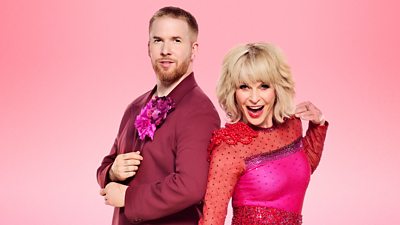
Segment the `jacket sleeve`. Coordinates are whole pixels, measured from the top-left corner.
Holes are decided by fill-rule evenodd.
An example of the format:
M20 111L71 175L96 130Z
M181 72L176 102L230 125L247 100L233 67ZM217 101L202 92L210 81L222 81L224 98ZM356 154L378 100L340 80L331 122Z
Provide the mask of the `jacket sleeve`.
M314 172L318 165L320 161L324 145L327 130L329 125L327 121L325 124L320 126L315 124L311 122L309 122L309 126L306 133L305 137L303 139L303 144L305 151L306 154L311 167L311 171Z
M244 162L239 155L240 151L234 145L230 145L223 143L214 148L212 152L210 165L205 202L203 209L204 216L200 219L199 225L223 225L226 217L228 204L233 194L234 188L244 168Z
M97 170L97 180L101 188L105 188L106 185L111 181L109 177L109 171L117 155L116 153L117 151L117 146L116 144L117 140L115 140L115 141L112 148L110 152L107 156L105 156L100 166Z
M119 152L118 148L118 138L119 138L122 131L128 123L130 117L131 111L131 107L128 107L128 108L125 112L121 122L117 137L115 140L110 152L107 156L104 157L100 166L97 170L97 180L101 188L103 188L111 181L109 177L109 171L113 163Z
M187 112L185 117L182 117L174 129L176 133L176 140L171 140L176 142L175 171L167 175L163 179L156 182L131 185L126 191L125 200L125 208L124 213L128 220L133 223L158 219L176 213L194 205L200 204L204 196L206 187L208 167L207 154L207 149L211 136L213 130L217 129L220 125L220 121L217 113L214 108L207 105L197 107L191 112Z

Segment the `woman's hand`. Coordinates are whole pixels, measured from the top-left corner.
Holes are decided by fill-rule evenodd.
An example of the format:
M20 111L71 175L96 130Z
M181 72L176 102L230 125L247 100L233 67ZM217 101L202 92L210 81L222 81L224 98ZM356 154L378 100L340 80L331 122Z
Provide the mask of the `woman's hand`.
M301 103L296 106L295 115L295 116L300 118L304 120L310 121L315 124L324 125L325 121L324 117L321 111L314 105L311 102L307 101Z

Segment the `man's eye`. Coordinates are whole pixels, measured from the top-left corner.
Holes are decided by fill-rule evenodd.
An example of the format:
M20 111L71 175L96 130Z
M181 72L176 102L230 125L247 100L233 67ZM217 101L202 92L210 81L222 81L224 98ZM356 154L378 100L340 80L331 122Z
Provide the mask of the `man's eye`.
M162 41L159 39L154 39L154 41L152 42L157 43Z
M248 85L244 84L242 84L238 87L241 89L247 89L248 87Z
M181 40L180 39L176 39L175 42L177 43L181 43Z

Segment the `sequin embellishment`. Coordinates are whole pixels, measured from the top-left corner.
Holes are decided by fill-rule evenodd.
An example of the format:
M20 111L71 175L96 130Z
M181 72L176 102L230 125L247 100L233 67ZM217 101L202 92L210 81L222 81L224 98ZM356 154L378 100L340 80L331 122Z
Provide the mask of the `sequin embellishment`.
M234 207L233 212L232 225L270 225L274 224L285 225L302 225L302 215L293 212L289 212L284 210L259 206L241 206L239 207Z
M300 137L292 143L277 150L271 151L272 152L267 152L249 157L245 160L246 166L248 170L256 167L260 164L265 161L269 161L279 159L285 157L302 149L303 148L302 141L302 137Z

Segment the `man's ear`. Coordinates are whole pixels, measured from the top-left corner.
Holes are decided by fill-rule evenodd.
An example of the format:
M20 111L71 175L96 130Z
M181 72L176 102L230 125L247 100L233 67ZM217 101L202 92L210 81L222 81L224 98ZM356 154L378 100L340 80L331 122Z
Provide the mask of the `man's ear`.
M192 49L191 60L193 61L195 58L198 52L198 43L196 42L195 41L192 45Z
M147 49L148 47L147 51L148 49L148 55L150 58L150 41L148 41Z

